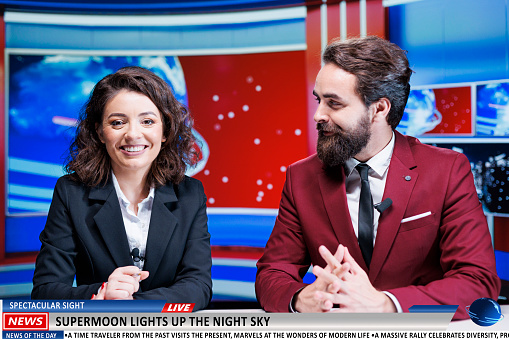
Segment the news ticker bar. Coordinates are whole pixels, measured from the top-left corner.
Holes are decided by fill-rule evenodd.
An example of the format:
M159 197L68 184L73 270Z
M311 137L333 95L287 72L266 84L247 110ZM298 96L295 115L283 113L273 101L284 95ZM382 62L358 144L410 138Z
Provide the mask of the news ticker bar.
M38 320L31 320L32 330L61 331L99 330L104 331L137 331L141 330L166 331L324 331L351 330L375 331L398 330L415 330L438 331L446 330L454 313L404 313L396 314L374 313L353 313L299 314L277 313L209 313L205 312L195 313L147 313L143 314L133 313L129 314L99 313L46 313L40 312ZM22 325L27 326L27 318L22 315L17 322L5 323L5 316L10 313L4 313L3 331L22 330L23 326L19 326L21 320ZM10 326L17 323L16 329Z
M67 331L37 332L33 331L17 332L3 332L1 339L505 339L509 338L509 331L489 332L465 331L448 332L440 331L340 331L310 331L302 332L296 331L284 332L254 331L250 332L244 331L231 331L227 332L211 331L183 331L179 332L159 331L142 330L137 332L120 331L116 332L86 331Z

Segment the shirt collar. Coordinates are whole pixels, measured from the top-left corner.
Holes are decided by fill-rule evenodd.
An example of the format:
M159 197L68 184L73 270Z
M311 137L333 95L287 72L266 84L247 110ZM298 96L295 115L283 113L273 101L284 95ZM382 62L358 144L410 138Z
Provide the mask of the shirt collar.
M112 170L111 175L112 173L112 179L114 187L120 203L127 207L130 205L130 202L126 197L122 191L119 185L118 181ZM148 196L140 203L142 204L149 201L153 200L153 199L155 195L155 188L151 186Z
M379 178L383 176L389 165L391 160L394 148L395 140L395 136L393 131L390 142L379 152L371 158L366 162ZM346 161L344 166L347 177L351 174L354 169L360 162L352 157Z

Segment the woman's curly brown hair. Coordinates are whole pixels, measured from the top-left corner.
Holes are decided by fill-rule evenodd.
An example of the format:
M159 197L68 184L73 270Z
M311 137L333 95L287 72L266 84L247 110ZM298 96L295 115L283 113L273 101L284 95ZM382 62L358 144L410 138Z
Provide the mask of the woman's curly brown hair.
M97 186L106 183L109 179L112 168L110 159L105 146L99 138L96 128L102 123L104 109L108 101L121 91L125 90L140 93L150 98L160 112L163 123L163 133L166 140L161 146L161 150L151 166L147 180L147 185L162 186L169 182L177 184L184 180L187 165L195 166L201 155L192 131L193 120L188 110L176 100L171 89L165 81L149 70L135 66L121 68L116 72L105 77L97 83L92 92L89 99L80 115L75 138L70 146L68 158L65 165L65 170L75 180L90 186Z

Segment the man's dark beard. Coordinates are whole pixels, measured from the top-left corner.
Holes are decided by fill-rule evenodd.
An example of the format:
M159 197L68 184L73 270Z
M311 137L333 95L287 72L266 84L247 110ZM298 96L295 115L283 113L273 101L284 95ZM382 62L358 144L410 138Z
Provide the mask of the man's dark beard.
M317 126L318 133L317 150L317 155L326 167L335 167L344 164L347 160L360 152L368 143L371 136L370 129L370 121L368 115L364 115L361 119L353 131L346 131L341 129L336 125L329 126L327 123L318 123ZM325 136L323 132L333 132L334 134L330 136Z

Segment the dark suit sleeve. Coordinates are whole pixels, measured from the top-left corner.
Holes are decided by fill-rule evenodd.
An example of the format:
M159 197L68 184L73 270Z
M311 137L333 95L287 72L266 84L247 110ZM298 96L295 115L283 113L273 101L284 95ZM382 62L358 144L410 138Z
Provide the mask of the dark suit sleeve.
M186 243L184 252L177 269L176 278L171 286L155 288L150 290L138 292L133 295L133 299L161 299L176 303L180 302L187 303L195 303L195 310L204 309L208 304L212 296L211 264L210 235L208 231L206 209L206 199L201 182L199 188L199 193L200 204L197 212L192 222Z
M90 299L93 294L97 292L102 283L83 285L77 287L72 287L76 271L74 262L77 254L76 234L74 230L74 226L69 215L68 205L69 199L66 188L69 179L61 178L57 181L44 230L40 233L41 249L36 261L36 265L33 280L32 299Z
M289 166L286 175L286 181L283 190L278 216L271 235L268 241L263 255L257 263L258 270L255 284L256 294L261 305L267 312L288 312L291 299L297 291L306 286L302 280L310 265L310 260L302 232L298 215L292 195L291 170L293 166Z
M474 187L469 162L463 154L458 154L449 174L448 185L440 222L439 232L440 264L444 275L424 285L408 286L387 290L396 296L404 311L413 305L429 305L438 304L459 305L455 318L467 318L465 307L478 298L485 297L497 299L500 288L500 281L496 273L495 260L490 236L485 217Z

